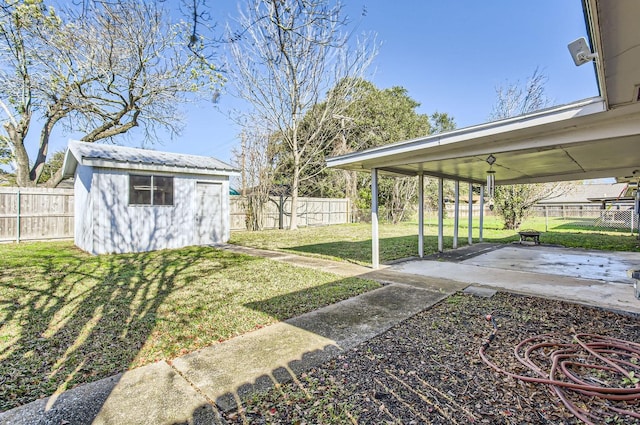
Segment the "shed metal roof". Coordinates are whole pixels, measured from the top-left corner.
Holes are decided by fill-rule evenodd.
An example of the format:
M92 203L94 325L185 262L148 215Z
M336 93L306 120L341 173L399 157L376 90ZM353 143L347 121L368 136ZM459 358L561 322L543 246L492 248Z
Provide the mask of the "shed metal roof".
M102 168L126 169L142 171L154 171L184 174L220 175L238 175L238 170L232 166L215 158L209 157L190 155L127 147L83 142L73 140L69 142L63 165L63 177L73 177L77 164Z

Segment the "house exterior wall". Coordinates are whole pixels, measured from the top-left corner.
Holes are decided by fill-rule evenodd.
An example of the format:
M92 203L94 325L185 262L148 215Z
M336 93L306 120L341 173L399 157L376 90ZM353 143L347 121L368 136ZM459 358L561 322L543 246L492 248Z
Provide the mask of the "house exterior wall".
M176 248L198 244L210 244L226 242L229 238L229 189L228 176L173 175L155 172L151 173L100 168L94 168L89 202L92 208L92 214L76 214L82 221L89 220L92 224L92 231L84 234L92 242L88 243L82 238L75 243L83 249L94 254L138 252ZM217 235L209 240L196 240L195 235L195 198L196 184L198 182L216 182L220 184L225 195L221 199L220 210L223 218L217 222L221 228L210 234ZM129 205L129 174L146 174L174 176L174 206Z

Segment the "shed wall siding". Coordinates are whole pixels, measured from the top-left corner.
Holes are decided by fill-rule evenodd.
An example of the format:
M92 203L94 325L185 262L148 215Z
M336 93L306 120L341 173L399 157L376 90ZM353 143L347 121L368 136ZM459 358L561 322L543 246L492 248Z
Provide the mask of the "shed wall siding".
M93 181L93 167L78 165L75 176L74 183L74 243L80 248L86 251L93 253L94 249L93 242L93 225L94 209L91 195L91 189Z
M229 186L227 177L207 177L191 175L174 175L174 206L130 206L128 202L129 171L95 168L91 196L95 210L93 249L86 249L94 254L136 252L142 252L161 249L177 248L197 244L194 237L195 227L195 190L197 181L215 181L221 183L225 194L228 194ZM205 243L217 243L226 242L229 237L229 199L227 195L222 198L222 230L213 233L224 237Z

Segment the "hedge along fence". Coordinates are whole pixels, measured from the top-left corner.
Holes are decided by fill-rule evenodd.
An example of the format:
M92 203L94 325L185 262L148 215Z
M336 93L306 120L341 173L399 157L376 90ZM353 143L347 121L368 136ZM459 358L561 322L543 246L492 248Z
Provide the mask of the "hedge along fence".
M14 188L0 187L0 242L15 241L65 239L73 238L74 232L74 191L70 189L22 188Z

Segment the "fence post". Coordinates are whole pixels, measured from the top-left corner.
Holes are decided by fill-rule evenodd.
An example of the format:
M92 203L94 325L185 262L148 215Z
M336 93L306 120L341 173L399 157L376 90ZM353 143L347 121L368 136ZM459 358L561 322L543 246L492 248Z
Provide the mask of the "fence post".
M21 228L21 193L19 189L17 192L17 213L16 222L17 226L16 233L16 243L20 243L21 232L20 234Z
M545 232L548 232L548 210L547 206L544 206L545 214Z
M635 212L632 210L630 210L631 214L631 221L630 219L631 227L631 234L633 237L634 231L634 220Z
M279 200L279 229L283 229L284 214L283 207L284 209L284 204L283 197L284 196L280 195Z

